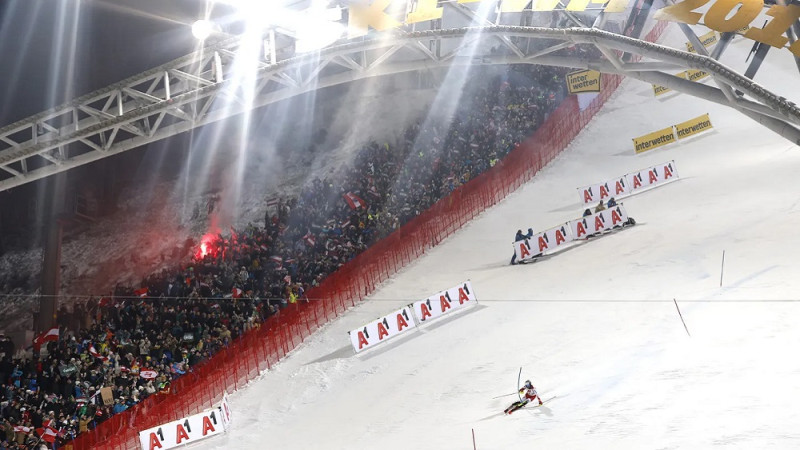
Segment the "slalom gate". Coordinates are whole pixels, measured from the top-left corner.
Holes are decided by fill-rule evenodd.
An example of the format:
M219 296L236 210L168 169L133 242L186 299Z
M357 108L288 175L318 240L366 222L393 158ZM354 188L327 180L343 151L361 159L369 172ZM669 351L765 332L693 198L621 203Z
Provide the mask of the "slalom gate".
M324 280L320 286L307 292L309 302L290 305L185 375L173 381L169 393L152 395L135 406L102 422L95 428L79 435L62 448L76 450L101 449L140 449L138 432L201 412L221 402L224 394L243 387L294 349L320 327L339 316L370 294L383 282L430 249L440 243L482 212L496 204L527 182L542 168L560 154L590 121L619 86L624 77L617 75L603 75L600 93L585 110L580 112L576 95L567 97L536 132L492 168L461 186L405 225L354 258ZM658 22L644 39L654 43L665 30L668 22ZM236 410L231 421L236 422Z

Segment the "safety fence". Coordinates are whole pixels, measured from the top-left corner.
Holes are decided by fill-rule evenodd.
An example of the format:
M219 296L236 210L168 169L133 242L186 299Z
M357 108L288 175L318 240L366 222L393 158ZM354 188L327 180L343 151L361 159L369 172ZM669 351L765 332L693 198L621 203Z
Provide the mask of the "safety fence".
M79 435L71 444L75 450L94 448L113 449L139 449L138 431L197 413L221 401L224 394L240 388L279 361L319 328L361 301L382 283L412 261L453 234L480 213L496 204L528 181L542 168L560 154L596 114L622 81L621 75L603 75L601 92L587 108L580 112L576 96L567 97L535 133L492 168L461 186L405 225L354 258L324 280L319 287L308 291L309 302L290 305L185 375L173 381L169 393L153 395L128 410L113 416L93 429ZM668 22L659 22L645 39L654 42L661 34ZM234 416L244 412L233 411Z

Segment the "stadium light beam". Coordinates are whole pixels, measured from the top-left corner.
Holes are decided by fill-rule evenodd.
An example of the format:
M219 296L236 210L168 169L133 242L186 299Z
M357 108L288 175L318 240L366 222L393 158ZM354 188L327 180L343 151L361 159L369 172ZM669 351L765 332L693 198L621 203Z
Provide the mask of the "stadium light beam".
M203 19L195 21L191 28L193 36L199 40L203 41L211 35L214 30L214 24L208 20Z

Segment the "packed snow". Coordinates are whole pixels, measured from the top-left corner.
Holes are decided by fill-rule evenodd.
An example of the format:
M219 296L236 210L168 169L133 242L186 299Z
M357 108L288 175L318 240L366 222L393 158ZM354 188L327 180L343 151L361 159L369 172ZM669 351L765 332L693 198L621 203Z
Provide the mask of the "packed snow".
M798 148L732 109L678 93L654 98L651 85L628 79L572 145L533 180L388 281L368 299L328 325L257 380L230 396L234 422L228 434L197 444L197 448L353 449L546 448L795 448L800 446L800 411L795 404L800 392L800 362L793 352L800 344L800 288L797 227L800 199ZM592 240L532 264L510 266L511 242L517 228L543 230L579 216L583 209L576 188L674 159L681 179L623 200L637 226ZM355 356L346 332L407 304L470 279L481 304ZM709 112L713 131L635 156L630 138L696 117ZM789 51L772 50L755 80L798 103L797 71ZM504 416L502 410L515 400L520 367L522 380L531 379L547 403ZM751 41L737 37L724 55L723 62L743 73ZM664 39L669 46L682 46L685 38L672 26Z

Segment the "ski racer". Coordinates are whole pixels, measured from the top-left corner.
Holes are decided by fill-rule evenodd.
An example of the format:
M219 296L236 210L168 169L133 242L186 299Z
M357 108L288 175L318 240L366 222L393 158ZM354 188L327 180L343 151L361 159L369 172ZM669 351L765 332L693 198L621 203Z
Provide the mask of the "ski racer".
M510 414L519 409L525 406L532 401L537 400L540 407L543 403L537 392L535 387L532 384L530 380L526 380L524 385L519 391L520 395L524 394L520 401L514 403L504 410L506 414Z

